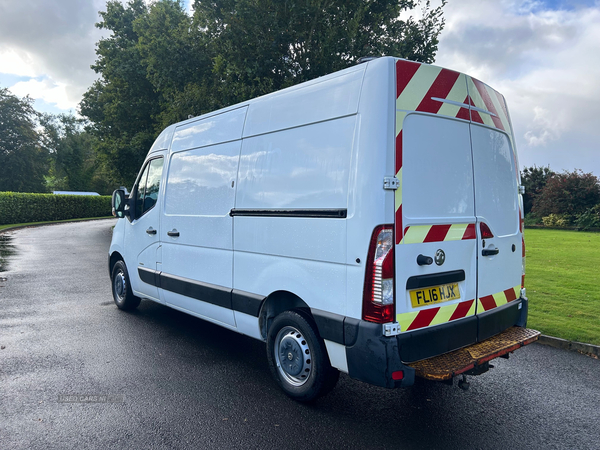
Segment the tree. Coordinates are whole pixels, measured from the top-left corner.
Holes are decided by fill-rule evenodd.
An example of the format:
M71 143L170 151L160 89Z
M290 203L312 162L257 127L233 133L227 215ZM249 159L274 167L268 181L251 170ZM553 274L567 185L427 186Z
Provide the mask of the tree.
M318 77L355 64L361 56L393 55L423 62L432 62L437 50L438 36L443 27L442 6L431 10L429 1L425 2L422 20L401 19L400 14L421 5L421 1L391 0L366 2L362 0L331 0L326 2L317 0L280 1L264 0L194 0L194 25L204 30L208 40L208 49L214 61L215 89L222 106L234 103Z
M594 206L600 203L600 184L598 178L591 173L584 173L580 170L576 170L572 172L566 171L562 173L555 174L548 179L545 186L537 197L532 212L538 216L543 217L552 214L567 215L572 220Z
M521 182L525 189L525 193L523 196L524 210L524 214L527 215L531 212L537 198L545 186L549 178L551 178L555 173L548 167L541 167L533 166L531 167L525 167L522 172L521 177Z
M36 130L38 116L32 106L33 100L28 97L21 99L9 93L8 89L2 88L0 92L0 191L29 192L45 192L44 176L48 167L48 153L41 147L39 136Z
M107 176L103 161L93 150L94 138L90 133L84 130L85 121L72 115L60 114L61 115L43 114L40 120L43 130L43 144L50 156L50 167L46 180L49 190L94 191L107 194L113 191L116 181Z
M142 57L142 63L146 69L146 76L159 96L160 112L155 118L157 123L157 131L173 123L184 119L191 115L195 115L216 109L214 104L206 102L211 96L212 62L206 47L206 35L202 30L192 26L192 18L185 12L181 3L176 1L161 1L154 4L147 13L138 17L134 22L134 31L139 35L137 47Z
M88 130L97 138L95 150L103 155L119 184L131 184L136 175L141 163L157 134L154 117L160 112L159 97L147 77L147 70L137 45L139 37L133 26L135 19L147 14L148 9L143 0L133 0L125 7L117 0L107 2L107 10L100 13L102 20L95 26L111 31L110 37L100 40L96 51L98 58L92 68L102 77L93 84L84 95L80 107L80 113L91 121Z
M92 66L101 78L85 93L79 111L90 120L89 130L96 139L96 150L109 164L120 184L131 183L153 140L166 125L296 84L356 64L360 56L393 55L424 62L432 62L437 50L438 37L443 27L442 6L432 9L428 0L384 0L378 1L348 0L205 0L195 0L193 16L187 14L180 0L159 0L148 5L142 0L132 0L125 6L118 0L109 0L97 26L113 33L98 43L96 64ZM422 19L400 18L401 14L422 5Z

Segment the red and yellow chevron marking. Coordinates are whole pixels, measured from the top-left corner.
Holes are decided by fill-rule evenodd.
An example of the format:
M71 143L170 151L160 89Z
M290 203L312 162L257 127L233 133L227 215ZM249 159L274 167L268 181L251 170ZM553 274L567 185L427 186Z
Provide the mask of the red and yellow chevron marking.
M471 110L471 121L493 127L506 132L509 138L513 153L517 178L519 177L519 171L513 132L505 100L502 94L477 79L467 76L467 80L469 95L469 103L473 106L490 112L492 114L481 113L475 110Z
M396 141L395 146L396 176L401 186L395 191L395 204L396 244L405 243L402 213L402 168L403 164L402 133L403 123L407 114L415 111L445 116L483 124L504 131L508 134L513 150L515 162L517 161L512 130L505 100L501 94L475 78L450 70L405 60L397 60L396 65L396 122L395 127ZM517 167L517 177L519 172Z
M471 110L471 121L481 123L501 130L511 134L511 129L505 102L504 97L493 89L475 78L467 77L469 95L472 105L483 110L490 112L491 114Z
M406 244L463 240L476 239L476 233L475 224L453 224L451 225L435 225L409 226L404 229L404 238L403 242Z
M495 294L482 297L478 299L478 306L477 310L479 313L490 310L516 300L520 295L520 286L515 286L514 288L510 288L501 292Z
M471 316L475 314L476 303L474 299L454 304L435 307L401 314L397 314L396 319L399 324L401 332L410 331L430 326L436 325Z
M417 111L458 118L465 120L470 120L468 105L461 105L468 97L466 76L457 72L437 67L399 59L396 63L396 123L395 127L396 137L396 177L401 183L395 194L396 224L396 244L403 242L402 211L402 130L404 119L409 112ZM444 99L455 103L447 103L437 100Z

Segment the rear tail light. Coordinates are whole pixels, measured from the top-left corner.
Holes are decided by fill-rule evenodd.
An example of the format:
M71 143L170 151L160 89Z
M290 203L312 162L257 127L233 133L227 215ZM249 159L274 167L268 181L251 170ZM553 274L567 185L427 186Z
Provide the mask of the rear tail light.
M363 299L363 320L378 323L394 322L394 301L395 297L394 286L394 234L392 225L382 225L375 228L372 236L368 252Z
M486 223L482 222L480 224L481 239L489 239L494 237L494 236L489 227Z
M524 288L525 271L526 265L526 257L525 246L524 237L522 237L522 273L521 284L521 288Z
M519 218L520 232L523 233L524 227L524 218L522 213L522 209L520 207L519 210Z

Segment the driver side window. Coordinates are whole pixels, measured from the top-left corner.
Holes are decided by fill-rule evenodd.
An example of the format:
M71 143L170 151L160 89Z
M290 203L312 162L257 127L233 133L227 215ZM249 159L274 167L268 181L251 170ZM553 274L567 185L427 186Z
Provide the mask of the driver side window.
M150 161L145 167L135 187L135 219L139 218L154 206L157 202L163 165L163 158L161 157Z

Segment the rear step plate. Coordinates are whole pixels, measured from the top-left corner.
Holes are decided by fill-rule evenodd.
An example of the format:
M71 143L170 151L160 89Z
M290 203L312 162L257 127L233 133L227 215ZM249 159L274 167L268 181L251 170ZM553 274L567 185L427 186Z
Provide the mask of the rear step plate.
M429 380L440 381L447 380L468 371L493 359L507 354L538 339L541 333L538 331L515 326L499 334L479 343L468 346L455 351L431 358L408 364L416 370L416 375Z

